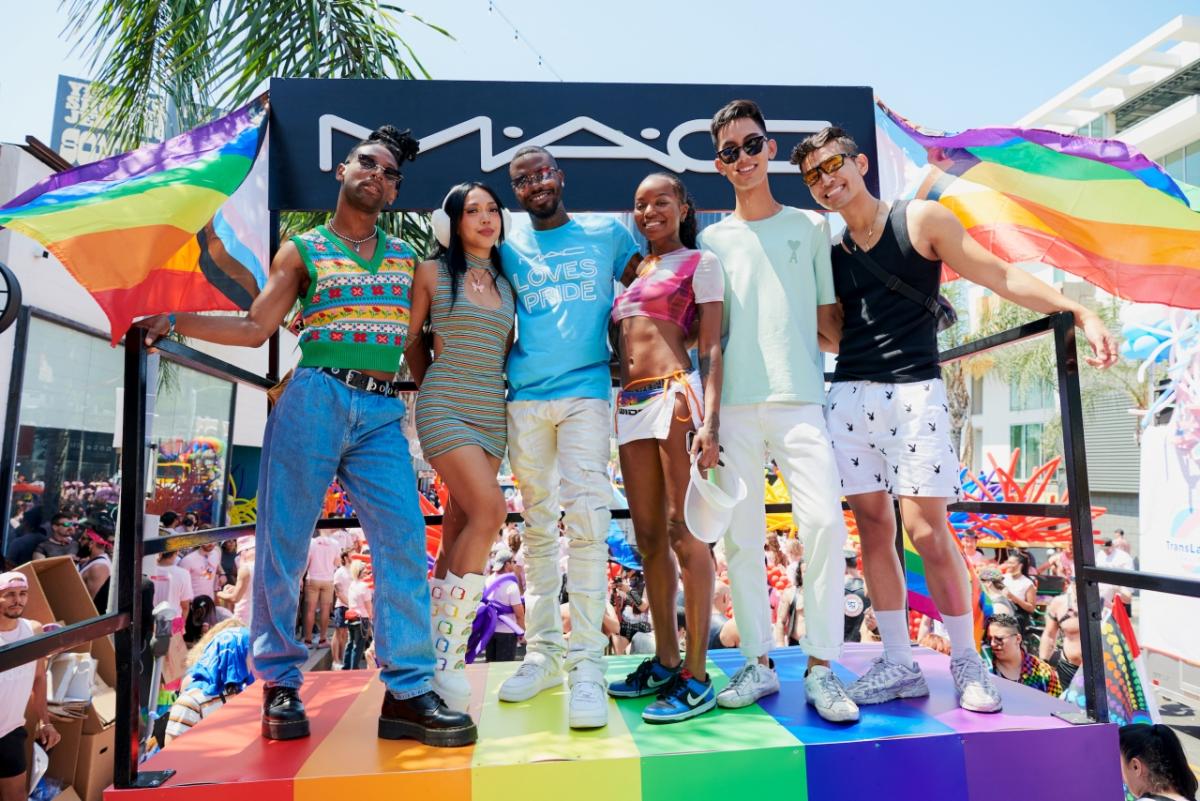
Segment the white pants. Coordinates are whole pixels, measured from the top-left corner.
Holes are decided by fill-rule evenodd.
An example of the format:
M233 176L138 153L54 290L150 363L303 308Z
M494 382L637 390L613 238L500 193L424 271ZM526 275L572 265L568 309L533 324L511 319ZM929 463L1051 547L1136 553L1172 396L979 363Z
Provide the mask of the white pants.
M607 470L610 447L610 404L605 400L575 398L546 401L517 401L507 404L510 464L521 490L526 528L523 535L526 585L525 604L526 636L530 657L567 670L572 681L582 678L603 682L603 653L607 642L601 630L605 609L607 543L612 492ZM563 634L559 603L560 586L558 524L560 508L565 511L564 523L568 540L567 582L571 630L569 650Z
M724 539L736 623L741 639L740 650L749 660L764 655L774 646L764 552L766 521L762 488L764 479L764 449L777 464L791 496L794 519L804 546L805 569L803 591L806 634L800 645L810 657L834 660L840 655L844 632L843 608L845 561L843 551L847 536L840 500L838 475L820 404L762 403L722 407L721 441L727 469L717 471L722 487L732 493L735 489L734 474L741 477L749 491L745 500L734 508L731 526Z

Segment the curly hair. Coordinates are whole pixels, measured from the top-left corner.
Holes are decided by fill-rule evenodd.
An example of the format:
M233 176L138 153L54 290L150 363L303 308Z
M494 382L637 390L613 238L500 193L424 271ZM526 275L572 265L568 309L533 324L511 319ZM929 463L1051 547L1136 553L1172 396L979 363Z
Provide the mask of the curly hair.
M789 160L791 164L801 166L806 158L812 153L832 142L839 144L844 148L847 155L852 157L858 155L859 149L854 139L842 128L838 126L827 126L818 132L807 137L794 147Z
M420 142L412 137L409 129L402 131L391 125L384 125L373 131L364 139L354 145L346 156L347 162L361 147L378 144L384 146L392 155L396 161L399 170L404 161L414 161L420 150Z

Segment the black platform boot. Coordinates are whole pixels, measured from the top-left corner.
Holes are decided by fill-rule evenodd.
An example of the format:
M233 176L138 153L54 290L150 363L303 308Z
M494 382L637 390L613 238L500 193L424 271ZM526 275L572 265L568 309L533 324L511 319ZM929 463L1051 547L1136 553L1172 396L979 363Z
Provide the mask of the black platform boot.
M430 746L441 747L458 747L475 743L477 736L476 726L468 714L450 710L439 696L432 691L408 699L398 700L386 689L379 722L378 736L383 739L413 739Z
M283 686L271 686L264 689L262 725L262 736L267 739L278 740L295 739L310 736L309 723L297 689Z

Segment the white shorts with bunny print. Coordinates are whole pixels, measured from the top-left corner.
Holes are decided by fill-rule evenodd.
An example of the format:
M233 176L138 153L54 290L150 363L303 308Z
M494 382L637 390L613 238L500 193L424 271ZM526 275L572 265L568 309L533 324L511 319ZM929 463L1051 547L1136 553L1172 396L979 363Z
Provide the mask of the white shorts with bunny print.
M844 496L887 490L892 496L959 498L961 491L958 459L950 440L948 403L944 384L940 378L909 383L887 384L868 381L837 382L832 385L828 395L825 413Z

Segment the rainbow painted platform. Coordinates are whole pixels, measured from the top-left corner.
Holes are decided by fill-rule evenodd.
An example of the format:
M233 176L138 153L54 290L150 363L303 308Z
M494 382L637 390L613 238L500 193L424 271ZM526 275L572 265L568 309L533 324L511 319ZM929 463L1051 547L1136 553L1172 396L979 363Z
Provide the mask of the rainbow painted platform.
M436 801L635 801L639 799L727 800L744 794L790 801L877 798L889 801L1052 799L1123 800L1115 726L1072 726L1051 715L1071 707L1034 690L1003 681L1004 713L986 716L961 711L955 705L947 658L923 649L918 654L930 686L931 698L866 708L857 726L827 724L805 703L802 678L806 657L796 647L773 652L783 687L781 693L747 709L718 711L684 723L662 726L645 725L639 716L645 700L611 702L609 726L600 730L574 733L566 725L566 687L520 704L500 704L496 689L517 663L474 666L469 669L480 738L474 747L446 750L375 738L382 686L366 671L309 674L304 693L313 731L310 739L270 743L259 738L260 691L255 686L143 765L146 770L173 768L178 772L164 787L154 790L106 791L106 801L288 801L432 799ZM836 670L845 678L865 670L879 646L850 646ZM737 651L713 652L709 668L719 689L743 662ZM610 681L631 669L638 659L618 656L607 663Z

